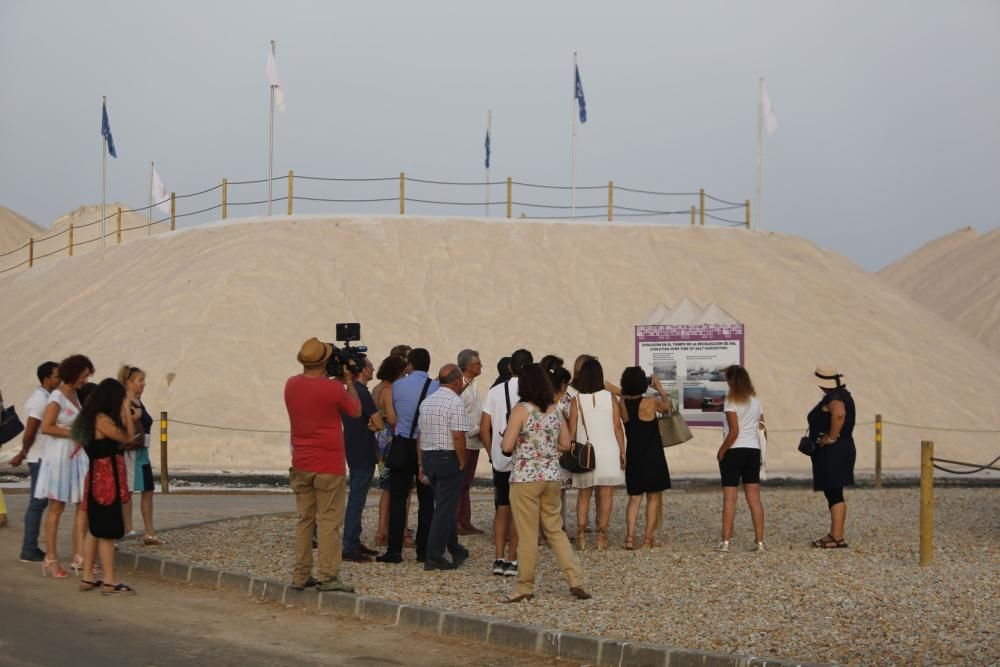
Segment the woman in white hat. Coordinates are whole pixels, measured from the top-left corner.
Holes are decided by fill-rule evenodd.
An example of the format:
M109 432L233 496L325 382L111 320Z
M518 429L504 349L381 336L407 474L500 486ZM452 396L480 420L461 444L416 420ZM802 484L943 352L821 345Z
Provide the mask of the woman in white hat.
M854 486L854 470L856 451L853 435L855 420L855 403L844 383L844 376L834 366L822 365L816 368L814 374L818 385L825 395L808 415L809 438L819 445L812 456L813 485L815 491L823 491L828 503L831 519L831 526L828 534L812 542L813 546L819 548L844 548L848 546L844 538L844 531L846 516L846 504L843 493L845 486Z

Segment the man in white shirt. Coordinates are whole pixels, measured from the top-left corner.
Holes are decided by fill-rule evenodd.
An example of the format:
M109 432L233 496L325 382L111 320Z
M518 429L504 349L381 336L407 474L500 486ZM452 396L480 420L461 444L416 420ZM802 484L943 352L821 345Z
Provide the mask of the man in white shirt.
M458 535L462 536L485 533L484 531L471 524L471 507L470 490L475 477L482 444L479 433L482 411L482 407L476 379L482 372L482 364L478 351L465 349L458 354L457 364L463 375L464 388L461 395L471 429L466 433L466 461L463 482L456 521Z
M19 453L11 459L10 464L15 467L26 461L29 467L31 483L29 500L24 519L24 533L20 557L21 562L43 562L46 554L37 546L41 520L47 506L47 499L39 499L34 497L40 465L42 443L36 439L40 432L40 426L42 417L49 400L49 393L59 386L58 364L50 360L39 366L36 373L40 384L31 395L25 405L25 428L22 435L22 447Z
M510 472L512 468L512 459L502 453L501 446L505 429L512 409L519 401L517 376L525 366L533 363L533 356L528 350L520 349L511 355L510 367L513 375L512 379L491 388L483 405L480 426L480 437L493 465L495 504L494 536L496 557L491 570L494 575L517 576L517 548L518 540L510 505ZM509 547L505 554L505 547L509 538Z

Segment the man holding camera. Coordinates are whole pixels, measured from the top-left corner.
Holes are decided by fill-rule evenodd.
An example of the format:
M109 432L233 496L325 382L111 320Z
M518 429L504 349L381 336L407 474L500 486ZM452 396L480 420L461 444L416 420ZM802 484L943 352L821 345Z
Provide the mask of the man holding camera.
M345 515L346 469L342 416L360 417L361 406L353 380L353 372L345 364L342 382L327 377L326 366L334 347L314 337L304 342L297 357L304 371L286 381L284 396L291 427L292 466L289 471L291 488L295 494L298 514L296 534L296 562L293 573L293 588L300 589L315 585L317 590L353 592L353 588L338 579L341 562L341 529ZM318 528L319 580L312 578L312 539L314 528Z
M377 461L377 445L374 432L384 429L383 421L366 385L373 378L374 370L370 361L364 357L360 373L353 383L361 404L361 415L356 418L348 416L344 418L344 433L347 463L349 468L349 487L344 529L342 559L358 563L369 563L376 552L365 547L361 541L362 515L370 486L373 478Z

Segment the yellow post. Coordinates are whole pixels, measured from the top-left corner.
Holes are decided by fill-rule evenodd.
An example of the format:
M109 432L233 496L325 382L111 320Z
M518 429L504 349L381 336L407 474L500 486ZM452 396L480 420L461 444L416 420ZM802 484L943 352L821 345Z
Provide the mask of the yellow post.
M691 225L695 227L696 221L696 208L693 204L691 207Z
M507 197L506 216L508 219L512 217L512 178L508 176L507 181Z
M121 244L121 229L122 209L118 206L116 216L116 243Z
M705 221L705 193L704 188L700 188L700 225L704 227Z
M288 183L287 206L287 215L292 215L293 211L293 171L289 169L288 176Z
M613 181L608 181L608 221L613 221L613 194L614 188Z
M221 215L223 221L227 218L227 196L228 182L226 178L223 178L222 183L222 202Z
M875 469L874 488L881 488L882 484L882 447L883 433L882 414L877 414L875 418Z
M745 200L745 207L746 227L749 231L751 224L750 200Z
M162 493L169 493L168 458L168 412L162 411L160 417L160 452L161 458L160 465L161 489Z
M919 565L923 567L932 565L933 551L932 542L933 520L933 441L921 441L921 448L920 511Z
M175 200L176 198L174 192L171 192L170 199L170 227L171 231L175 230L176 204Z
M68 242L69 256L73 256L74 236L74 226L71 222L68 227Z
M34 254L33 249L33 238L29 238L28 251L29 249L28 258L28 265L30 269L33 265Z
M400 172L399 189L399 203L400 215L405 215L405 172Z

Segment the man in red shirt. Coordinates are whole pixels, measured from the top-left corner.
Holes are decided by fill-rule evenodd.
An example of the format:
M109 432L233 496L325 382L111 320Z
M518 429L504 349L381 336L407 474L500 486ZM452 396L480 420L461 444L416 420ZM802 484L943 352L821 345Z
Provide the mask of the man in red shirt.
M291 487L296 497L298 520L296 532L296 562L293 574L293 588L300 589L315 585L318 590L354 592L352 587L338 579L341 562L341 530L345 516L346 468L342 415L358 417L362 409L353 382L353 374L345 367L343 379L327 378L325 367L332 353L332 346L313 337L303 344L296 359L303 365L303 372L287 380L284 393L291 429L292 466L289 471ZM312 538L315 527L318 539L319 579L312 578Z

